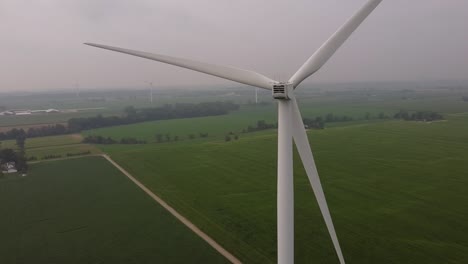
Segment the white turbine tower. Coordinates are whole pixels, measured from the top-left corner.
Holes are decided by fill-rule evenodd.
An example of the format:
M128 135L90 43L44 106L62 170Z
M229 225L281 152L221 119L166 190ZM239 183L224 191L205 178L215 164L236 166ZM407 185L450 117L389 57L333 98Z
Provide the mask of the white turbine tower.
M153 82L146 82L150 87L150 103L153 104Z
M255 104L259 103L258 102L258 89L259 88L255 87Z
M278 128L277 189L277 229L278 251L278 264L294 264L294 215L293 172L293 150L292 139L294 141L307 174L339 259L340 263L345 263L320 181L303 122L293 90L305 79L319 70L375 8L380 4L382 0L370 0L321 46L287 82L278 82L258 73L246 70L194 61L186 59L167 56L103 45L98 44L84 43L88 45L145 58L185 68L245 84L265 89L272 90L273 98L278 99Z

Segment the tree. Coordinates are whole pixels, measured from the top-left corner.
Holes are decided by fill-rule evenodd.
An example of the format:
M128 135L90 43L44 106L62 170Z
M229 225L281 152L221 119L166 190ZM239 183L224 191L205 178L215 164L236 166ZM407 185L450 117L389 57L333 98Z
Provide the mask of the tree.
M158 134L155 135L156 139L157 142L160 143L161 143L163 139L163 135L158 133Z
M4 149L0 150L0 160L2 163L11 162L16 162L17 158L16 152L12 149L6 148L8 149Z
M27 161L24 155L19 155L17 159L16 164L17 171L22 172L26 172L28 168Z
M27 165L26 158L13 150L14 149L1 149L0 152L0 164L4 164L10 162L14 162L18 171L20 171L25 172L27 169Z
M231 137L228 135L225 136L225 141L227 142L231 141Z
M325 118L326 123L327 122L331 122L335 121L335 118L333 114L332 113L328 113Z
M137 112L134 106L127 106L126 108L125 106L124 113L125 113L127 117L132 117L136 116Z
M17 154L16 164L15 164L18 171L25 172L26 172L28 167L27 165L27 161L25 155L25 147L26 135L24 132L24 130L20 130L23 132L21 133L19 133L16 138L16 145L18 146L19 150L19 152Z
M370 120L371 116L369 112L366 112L365 117L366 120Z
M263 120L258 120L257 123L257 128L260 129L265 129L266 125L266 122Z
M24 134L19 134L16 138L16 145L18 146L20 153L24 153L25 151L25 147L26 135Z

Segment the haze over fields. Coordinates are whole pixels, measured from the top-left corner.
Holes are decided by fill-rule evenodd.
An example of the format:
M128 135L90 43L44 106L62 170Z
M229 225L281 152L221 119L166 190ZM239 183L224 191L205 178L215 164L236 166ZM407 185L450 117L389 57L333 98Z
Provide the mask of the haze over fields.
M36 1L14 0L2 0L0 4L0 31L2 35L0 92L8 91L52 89L72 90L77 82L82 87L127 87L144 86L144 81L155 81L157 86L180 85L234 85L231 82L149 61L82 46L82 42L95 42L179 56L254 70L276 79L285 80L347 19L363 4L364 0L262 1L203 1L179 0L175 1L87 0L83 1L61 0ZM329 63L310 81L331 82L420 80L454 80L465 79L468 66L468 38L466 16L468 2L460 0L394 0L383 2L348 42L343 46Z
M468 264L468 96L468 64L467 1L457 0L303 0L175 1L149 0L1 0L0 5L0 31L2 35L0 59L0 264L33 263L192 263L307 264L312 263L410 264ZM163 64L83 45L87 44L171 63L240 82L236 83ZM123 50L92 42L242 68L260 73ZM325 61L372 10L371 14L330 61ZM352 14L356 14L315 54L315 50ZM320 68L319 73L301 82ZM295 72L312 55L311 59Z

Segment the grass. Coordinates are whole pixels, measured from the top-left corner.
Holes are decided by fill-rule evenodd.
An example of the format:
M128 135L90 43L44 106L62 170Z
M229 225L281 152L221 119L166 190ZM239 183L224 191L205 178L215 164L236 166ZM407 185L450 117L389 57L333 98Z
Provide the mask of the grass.
M26 177L9 177L0 179L0 264L14 263L187 263L187 259L194 263L227 263L227 261L206 243L190 231L150 198L103 158L97 157L88 157L78 159L39 163L30 166L30 171Z
M82 137L79 135L60 135L58 136L37 137L35 138L27 138L25 147L28 149L38 148L45 147L59 146L77 144L81 143ZM2 148L16 148L16 140L8 140L2 142Z
M329 113L339 116L349 116L360 122L369 123L363 119L368 112L374 119L381 111L388 116L392 116L400 110L413 111L432 111L449 114L468 112L468 103L462 101L459 95L456 96L446 92L441 94L439 92L411 93L403 96L401 92L371 91L360 91L355 96L352 91L313 97L305 97L299 101L303 118L310 118L320 116L325 116ZM189 134L194 134L198 137L198 133L208 133L209 137L205 140L222 139L229 132L239 133L250 125L255 127L257 120L264 120L269 123L276 123L276 116L277 108L275 103L264 105L243 105L240 111L236 111L227 115L185 119L164 120L84 131L82 135L100 135L117 139L125 137L134 137L154 143L156 134L169 134L187 140ZM327 127L345 126L349 123L327 123ZM375 122L380 120L372 120Z
M93 145L81 143L82 139L81 135L77 134L73 134L71 135L64 135L43 137L31 138L27 138L25 148L27 158L34 156L39 160L44 158L44 156L53 155L59 155L66 158L67 153L78 153L89 152L89 154L98 154L102 152ZM16 141L12 140L2 141L2 148L10 148L17 149Z
M431 123L394 121L374 123L358 123L309 133L310 138L324 187L347 263L466 263L468 259L468 210L466 212L468 179L466 172L468 168L468 117L454 114L448 121ZM248 134L236 142L207 141L190 144L152 144L138 147L118 146L105 146L104 150L151 189L167 201L246 263L276 263L276 135L272 130L270 133ZM337 263L337 259L301 163L295 156L296 263L309 263L313 260L323 263Z
M182 119L165 120L140 123L135 124L104 128L86 131L83 132L84 135L98 135L109 136L115 139L119 139L125 137L136 137L139 139L144 139L150 142L154 142L156 133L164 134L170 133L171 137L178 135L180 139L188 140L188 134L194 134L198 138L200 133L208 133L208 139L222 138L225 135L230 132L238 133L245 129L250 125L256 125L257 120L266 120L273 123L276 115L273 106L260 106L258 107L247 107L240 111L233 112L229 115Z
M38 114L19 116L0 116L0 130L5 131L10 130L16 127L26 129L30 127L45 126L52 124L62 123L66 123L69 119L73 118L88 117L95 116L99 114L106 115L112 115L117 113L113 112L108 112L100 110L96 111L92 111L71 113Z
M304 90L298 91L310 94L301 98L300 105L304 117L322 116L330 113L362 119L367 112L374 116L381 112L391 115L400 110L415 111L436 111L445 114L449 121L431 123L375 120L327 124L327 130L308 132L336 228L347 263L468 263L468 213L465 208L468 201L466 190L468 186L468 114L468 104L461 101L458 92L435 91L381 91L373 90L317 92ZM234 254L246 263L276 263L276 135L274 130L243 134L238 141L224 142L224 135L230 131L238 132L259 120L276 122L276 108L273 104L264 106L243 106L241 110L224 116L159 121L85 131L83 135L102 135L114 138L131 137L148 140L147 145L113 145L100 147L147 186ZM338 263L333 248L300 161L295 155L296 263ZM49 153L64 153L79 146L91 147L66 138L28 140L28 152ZM153 145L155 133L178 135L182 141ZM187 140L187 134L209 133L206 139ZM201 96L193 99L184 96L185 100L201 100ZM171 98L176 102L182 98Z

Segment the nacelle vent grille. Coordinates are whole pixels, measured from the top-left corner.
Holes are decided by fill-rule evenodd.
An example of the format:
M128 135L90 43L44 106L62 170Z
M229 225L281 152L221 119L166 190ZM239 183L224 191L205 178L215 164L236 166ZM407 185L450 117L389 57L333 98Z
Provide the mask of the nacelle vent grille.
M273 87L272 91L273 95L273 98L278 99L289 99L287 93L288 89L287 84L281 83L279 84L274 84Z

